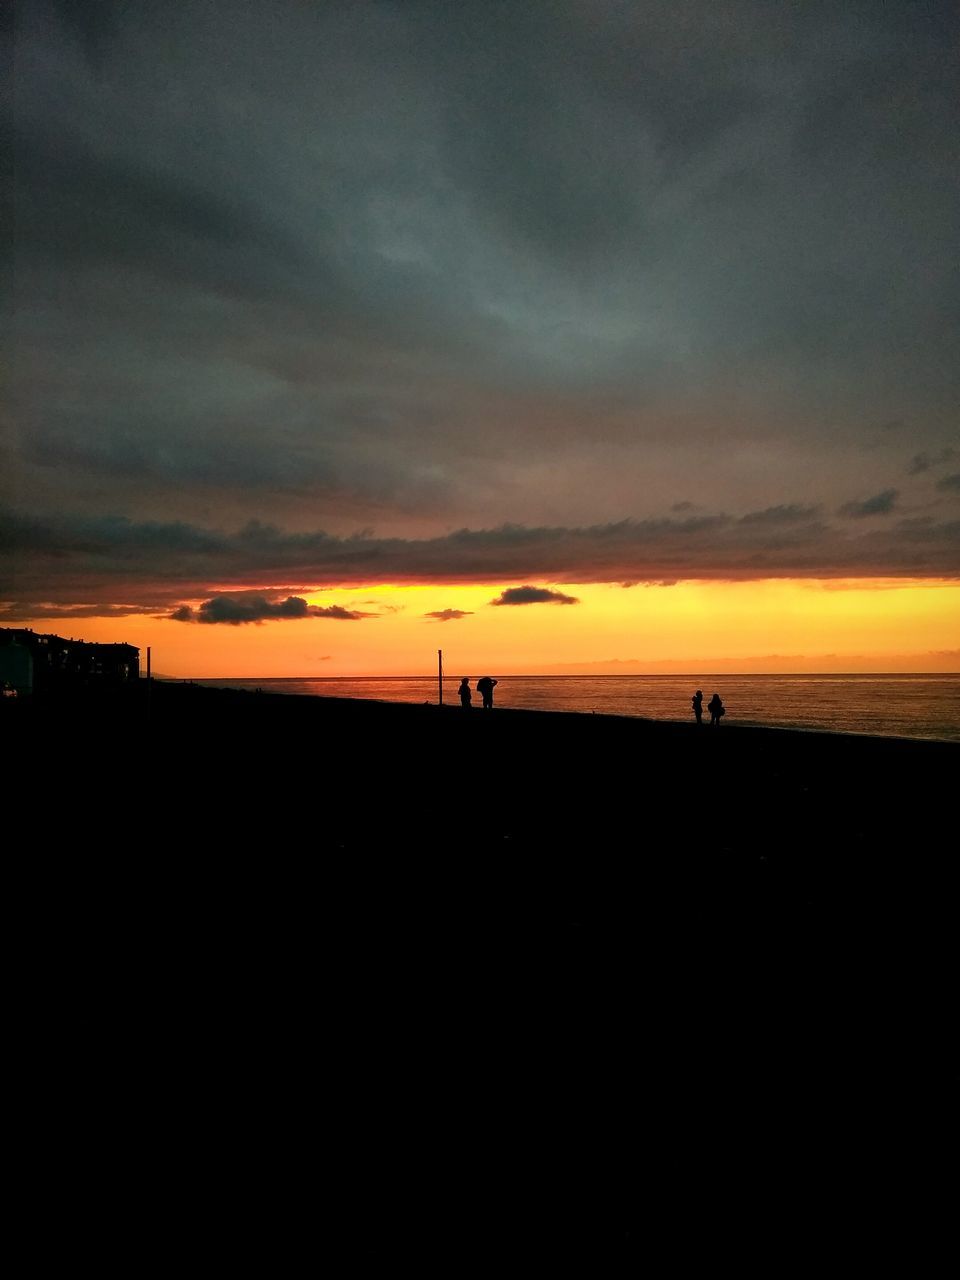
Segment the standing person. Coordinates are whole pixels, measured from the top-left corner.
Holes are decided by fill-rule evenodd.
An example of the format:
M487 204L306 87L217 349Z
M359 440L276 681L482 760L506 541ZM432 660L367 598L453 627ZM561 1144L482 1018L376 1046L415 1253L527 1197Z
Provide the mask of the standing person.
M468 678L464 677L461 682L458 691L462 708L467 709L471 708L472 698L472 694Z
M481 693L483 709L493 709L493 690L498 681L490 678L489 676L485 676L478 680L476 686L478 691Z
M711 726L718 726L720 722L720 718L725 714L725 709L718 693L714 693L708 705L708 709L711 716Z
M702 711L703 695L702 691L698 689L695 693L691 700L694 714L698 725L702 725Z

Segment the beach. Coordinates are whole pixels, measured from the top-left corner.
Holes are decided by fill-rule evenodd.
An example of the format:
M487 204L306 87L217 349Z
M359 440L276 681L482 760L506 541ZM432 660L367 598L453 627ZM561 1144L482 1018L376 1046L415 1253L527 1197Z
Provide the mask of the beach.
M43 855L34 865L39 930L69 954L56 1004L71 1028L74 1053L120 1038L130 1071L118 1090L148 1071L153 1108L144 1124L160 1148L198 1122L237 1200L214 1191L212 1212L237 1212L245 1169L266 1198L319 1196L321 1166L337 1226L358 1256L462 1260L477 1256L639 1258L668 1247L679 1262L710 1227L756 1244L766 1223L806 1220L808 1234L855 1216L901 1185L921 1186L936 1147L938 1062L931 1043L942 1017L953 859L939 831L959 759L956 745L593 716L298 698L143 681L134 689L3 708L4 737L17 744L10 795L27 805Z
M69 768L57 768L57 786L90 792L122 757L126 785L118 787L113 803L135 804L137 798L160 797L172 813L191 816L194 826L241 823L252 840L257 813L238 814L236 802L262 809L264 823L281 807L299 812L317 852L360 850L385 856L400 843L414 853L480 850L550 855L571 852L625 856L777 854L788 860L847 862L921 850L941 824L936 800L947 797L959 755L956 744L739 726L727 721L717 728L625 717L474 708L279 695L202 687L186 682L141 681L139 688L81 693L5 707L12 730L45 752L54 736L68 739Z

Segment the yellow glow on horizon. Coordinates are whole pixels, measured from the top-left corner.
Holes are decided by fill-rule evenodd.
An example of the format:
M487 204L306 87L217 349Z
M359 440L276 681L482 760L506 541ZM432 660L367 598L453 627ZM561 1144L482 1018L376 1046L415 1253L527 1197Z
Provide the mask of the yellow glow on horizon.
M437 648L443 648L445 669L449 675L530 674L577 670L672 671L718 669L747 671L960 671L960 583L952 581L784 580L738 582L686 581L673 586L535 583L578 598L581 603L490 606L505 585L383 585L319 591L308 596L309 604L375 613L376 617L352 621L324 618L267 621L259 625L187 624L138 615L105 619L37 619L15 624L88 641L127 642L140 646L143 668L149 644L155 673L183 678L424 674L435 671ZM450 609L469 615L446 623L428 619L424 615Z

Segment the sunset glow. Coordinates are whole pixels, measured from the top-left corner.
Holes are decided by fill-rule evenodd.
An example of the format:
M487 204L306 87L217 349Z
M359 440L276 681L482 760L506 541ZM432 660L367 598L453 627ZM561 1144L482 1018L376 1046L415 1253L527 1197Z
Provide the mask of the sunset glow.
M578 604L541 603L493 607L503 585L386 585L312 593L307 603L323 608L334 604L370 615L354 622L325 617L213 626L143 617L57 621L58 632L88 640L129 642L152 649L153 671L174 677L261 676L412 675L435 671L437 649L443 649L448 672L461 674L489 669L505 674L572 672L650 673L695 670L758 672L827 671L957 671L960 667L960 584L948 582L766 580L734 583L683 582L671 587L549 583L549 589L577 598ZM443 622L425 616L449 609L467 615ZM49 620L39 618L25 623L39 631L52 630Z

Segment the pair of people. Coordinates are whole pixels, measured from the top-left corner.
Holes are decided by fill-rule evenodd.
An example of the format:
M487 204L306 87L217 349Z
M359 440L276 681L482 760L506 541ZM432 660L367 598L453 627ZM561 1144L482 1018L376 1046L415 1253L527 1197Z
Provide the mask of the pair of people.
M721 718L726 712L719 694L715 693L708 704L711 720L711 726L718 726ZM691 700L697 724L702 724L702 709L703 693L698 688Z
M499 682L486 676L479 679L476 684L477 691L481 694L483 709L493 709L493 688ZM459 687L459 693L461 705L464 709L469 709L473 700L468 678L464 676Z

